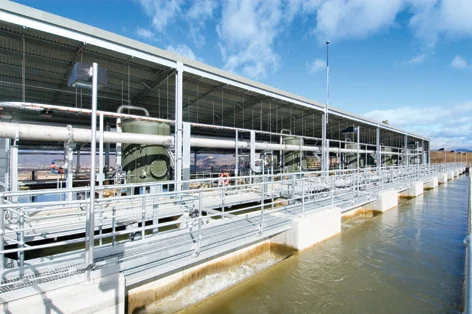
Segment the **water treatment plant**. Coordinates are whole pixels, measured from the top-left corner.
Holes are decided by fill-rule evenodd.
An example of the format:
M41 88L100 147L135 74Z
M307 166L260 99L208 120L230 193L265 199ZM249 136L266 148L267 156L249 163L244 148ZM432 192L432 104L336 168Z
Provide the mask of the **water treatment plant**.
M344 220L368 213L373 216L397 207L400 200L410 200L451 181L466 171L467 162L458 160L431 164L431 144L428 138L319 103L109 32L28 7L7 1L0 3L0 220L0 299L5 313L152 313L155 304L207 275L234 269L255 256L269 254L272 265L297 251L301 251L340 233ZM19 167L19 158L41 159L48 158L43 167ZM172 312L202 301L208 295L203 294L191 302L164 310ZM247 275L258 273L262 268L254 267ZM229 285L245 280L243 275ZM222 286L209 294L228 288Z

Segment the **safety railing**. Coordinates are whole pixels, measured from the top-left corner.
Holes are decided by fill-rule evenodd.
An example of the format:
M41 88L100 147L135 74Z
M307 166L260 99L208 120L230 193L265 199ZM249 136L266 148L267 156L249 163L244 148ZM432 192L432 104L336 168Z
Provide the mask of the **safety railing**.
M157 235L164 237L180 236L191 233L193 241L183 238L173 246L191 244L192 254L199 255L202 245L229 232L263 234L266 227L271 226L278 221L288 220L324 206L346 206L373 199L382 190L405 187L417 180L426 180L436 174L457 169L461 164L447 165L418 165L346 170L331 170L328 177L320 172L308 172L194 179L180 182L164 182L116 185L97 187L95 192L102 196L106 190L114 190L110 197L97 198L94 204L94 226L88 226L87 214L91 212L89 197L91 191L87 188L61 189L60 193L73 193L73 200L47 200L47 196L58 194L57 190L6 192L0 196L0 257L2 269L18 269L21 274L28 268L28 259L38 256L38 252L45 256L59 246L63 251L78 250L93 255L95 248L89 245L92 237L96 247L109 247L126 242L144 240ZM215 225L225 223L225 229L212 233L205 232L207 225ZM36 240L57 239L57 241L35 245L26 244ZM129 259L129 255L122 258L114 258L114 263ZM251 220L250 226L240 222L247 218ZM189 186L188 190L178 191L179 186ZM91 267L82 260L82 268ZM0 291L7 283L0 282ZM141 194L131 195L139 190ZM155 250L163 250L164 245Z
M471 242L472 220L472 177L469 177L468 196L468 207L467 230L467 234L464 240L464 243L466 247L465 262L465 266L464 295L464 309L463 313L471 314L472 308L472 300L471 296L472 290L472 257Z

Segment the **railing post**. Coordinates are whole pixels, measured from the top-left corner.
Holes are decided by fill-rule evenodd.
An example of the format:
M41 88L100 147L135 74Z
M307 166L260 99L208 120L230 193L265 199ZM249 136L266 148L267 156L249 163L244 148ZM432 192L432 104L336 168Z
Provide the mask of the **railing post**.
M3 252L4 250L4 238L5 232L4 228L5 210L6 209L2 208L0 210L0 273L4 271L5 265L5 261ZM4 198L3 194L1 195L0 196L0 204L1 206L4 202Z
M19 234L18 243L21 248L24 248L24 208L19 208L20 212L19 217L19 222L18 227L20 230ZM24 250L22 250L18 252L18 256L20 271L20 277L22 277L24 273L24 254L25 256Z
M264 228L264 194L262 190L261 189L260 211L261 211L260 222L260 229L259 234L260 236L263 232Z
M304 216L305 208L305 195L304 180L303 173L301 178L302 180L302 187L301 185L302 189L302 216Z
M103 245L102 244L102 238L101 238L103 226L103 209L104 211L103 201L100 205L99 222L99 236L100 234L99 242L99 246Z
M225 216L225 204L224 200L225 192L225 181L224 177L221 179L222 183L221 194L222 213L222 220ZM262 194L262 191L261 192Z
M465 275L464 290L464 309L463 313L470 313L472 306L471 294L472 290L472 283L471 279L472 271L472 253L470 245L471 230L472 198L472 177L469 177L468 202L468 207L467 230L467 234L464 240L464 243L466 246Z
M144 240L145 236L145 223L146 205L146 197L144 196L142 198L142 217L141 222L142 226L141 227L141 240ZM143 190L143 195L146 195L145 194L145 186Z
M202 237L201 232L201 227L203 223L202 218L202 193L200 190L199 195L199 211L198 230L198 246L197 256L200 252L201 248Z
M116 238L115 234L116 230L116 209L113 205L112 210L112 242L112 246L116 245L115 244Z
M331 184L331 208L334 208L334 196L335 188L334 177L331 176L330 178Z

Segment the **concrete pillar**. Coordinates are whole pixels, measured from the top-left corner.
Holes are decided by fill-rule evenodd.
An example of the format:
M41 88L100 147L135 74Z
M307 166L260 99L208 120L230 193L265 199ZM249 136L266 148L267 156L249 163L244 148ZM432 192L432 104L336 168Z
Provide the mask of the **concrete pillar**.
M440 174L438 180L440 184L443 184L447 182L448 181L448 177L447 173L443 173L445 174Z
M424 186L424 188L428 189L432 189L438 186L439 180L439 178L437 177L432 177L430 181L427 182Z
M386 190L388 191L383 191L379 194L377 199L373 202L367 205L366 204L366 209L369 209L378 212L384 212L389 210L397 206L398 206L398 192L395 190Z
M310 247L328 238L341 232L341 210L338 206L333 208L325 208L315 213L303 217L297 218L292 221L292 228L284 232L273 237L270 242L287 246L300 251Z
M404 191L400 193L400 196L403 197L415 197L419 195L423 194L424 190L424 185L422 181L418 181L412 183L411 187Z
M452 180L454 177L454 172L448 172L447 177L448 175L448 180Z

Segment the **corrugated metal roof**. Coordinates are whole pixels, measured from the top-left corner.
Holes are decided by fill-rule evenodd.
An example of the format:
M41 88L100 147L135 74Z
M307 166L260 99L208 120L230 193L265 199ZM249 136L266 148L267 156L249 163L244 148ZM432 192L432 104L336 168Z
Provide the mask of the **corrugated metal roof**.
M67 80L74 62L81 60L88 63L97 62L109 71L109 85L99 91L99 103L102 109L114 111L118 105L130 99L133 104L145 106L153 116L164 117L174 117L175 86L174 75L168 76L170 68L153 62L79 41L30 28L24 29L18 25L0 22L0 99L11 100L21 97L22 63L23 51L22 36L25 35L25 66L26 97L28 101L75 106L79 100L75 89L67 87ZM290 127L297 135L306 135L321 136L320 112L281 99L261 95L256 92L186 72L184 76L183 103L184 119L189 122L212 123L234 127L253 127L258 130L273 131L277 128ZM332 115L328 131L332 138L341 138L339 127L352 125L357 118L354 114L351 121L349 114L345 117ZM302 98L216 69L215 73L273 92L309 103L315 103ZM375 132L375 125L369 125L369 120L364 119L355 123L363 126L363 136L368 137ZM188 60L189 65L213 71L213 68ZM139 44L140 49L145 48L153 53L160 51L146 45ZM87 28L93 30L95 36L102 31L85 26L80 32L85 33ZM89 102L88 96L82 96L83 106L88 107L89 103L84 104L84 97ZM163 52L159 52L166 58L174 55ZM313 119L317 120L313 127ZM391 133L384 131L386 136ZM0 4L1 11L4 4Z

